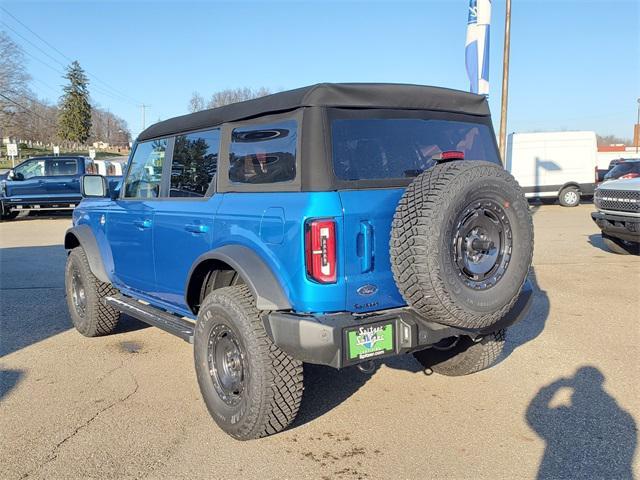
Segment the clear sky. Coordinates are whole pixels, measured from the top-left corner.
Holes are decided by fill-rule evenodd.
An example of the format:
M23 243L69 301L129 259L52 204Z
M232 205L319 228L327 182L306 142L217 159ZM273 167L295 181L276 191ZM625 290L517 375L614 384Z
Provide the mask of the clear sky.
M27 52L28 68L34 79L32 86L37 95L56 102L60 94L62 64L76 58L90 74L92 96L97 103L126 119L134 136L141 130L140 103L147 103L147 124L184 113L193 90L206 97L223 88L264 86L276 91L321 82L390 82L427 84L468 90L464 54L468 0L345 2L322 1L260 2L97 2L83 1L60 2L0 1L0 5L67 57L62 56L0 10L0 20L16 31L0 25ZM640 0L567 1L513 0L508 131L584 129L631 138L640 94ZM505 1L493 0L491 35L491 84L490 103L497 129L499 120Z

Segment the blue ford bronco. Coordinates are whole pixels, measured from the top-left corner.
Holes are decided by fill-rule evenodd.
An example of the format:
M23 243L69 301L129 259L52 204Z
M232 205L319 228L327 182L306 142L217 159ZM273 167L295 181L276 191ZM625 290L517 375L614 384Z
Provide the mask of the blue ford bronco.
M206 406L217 424L235 439L252 439L282 431L296 417L303 391L303 362L340 368L355 365L371 371L373 362L392 355L411 353L426 368L445 375L466 375L495 364L505 343L505 329L522 317L533 295L527 279L533 248L532 222L525 197L513 177L502 168L486 98L468 93L425 86L389 84L320 84L166 120L145 129L136 140L122 185L113 189L99 174L82 177L83 196L63 243L69 252L66 268L66 294L72 321L81 334L91 337L111 333L123 312L193 343L196 375Z

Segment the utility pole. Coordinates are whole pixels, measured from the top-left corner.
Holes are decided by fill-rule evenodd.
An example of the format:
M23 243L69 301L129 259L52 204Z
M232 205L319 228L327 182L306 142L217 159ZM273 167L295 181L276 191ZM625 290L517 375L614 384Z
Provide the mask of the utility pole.
M504 164L506 161L506 138L507 116L508 94L509 61L510 49L510 34L511 12L511 0L506 0L505 31L503 57L503 72L502 85L501 108L501 114L499 138L499 143L500 153Z
M148 109L149 105L143 104L141 104L140 107L141 107L142 117L142 126L141 131L143 131L144 130L146 126L145 121L145 112L147 107Z
M640 98L638 98L637 101L638 107L637 122L634 128L634 138L636 149L636 154L638 153L640 142Z

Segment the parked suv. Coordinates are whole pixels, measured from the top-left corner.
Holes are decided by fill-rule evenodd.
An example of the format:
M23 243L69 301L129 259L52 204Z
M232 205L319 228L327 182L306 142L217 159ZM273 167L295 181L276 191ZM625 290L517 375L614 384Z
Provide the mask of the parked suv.
M73 209L82 199L80 188L80 178L86 173L97 172L97 166L91 159L80 156L42 156L28 159L13 168L0 178L0 220L13 220L21 211L36 210L60 210ZM117 176L109 176L109 181L113 183L121 179Z
M424 367L446 375L465 375L495 363L505 342L505 329L523 316L533 293L526 279L532 256L533 232L527 202L517 182L501 166L486 99L482 96L434 87L388 84L321 84L179 117L155 124L141 133L132 152L122 187L114 192L100 175L83 177L84 200L76 209L64 243L69 252L66 270L66 294L73 324L86 337L111 333L122 311L193 343L196 374L206 406L220 428L243 441L283 430L296 417L303 390L303 361L340 368L355 365L371 371L373 360L411 352Z
M611 251L620 254L640 254L640 178L632 178L625 179L622 178L605 182L599 186L595 193L594 200L597 211L591 214L592 218L601 230L603 241Z

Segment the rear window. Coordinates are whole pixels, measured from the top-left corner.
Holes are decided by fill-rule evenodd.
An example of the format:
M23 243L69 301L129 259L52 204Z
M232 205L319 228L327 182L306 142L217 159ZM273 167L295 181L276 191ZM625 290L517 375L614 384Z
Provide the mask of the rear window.
M499 158L492 132L487 125L469 122L429 119L336 119L332 121L333 166L336 177L346 181L410 178L433 166L444 152L458 151L463 153L466 160L485 160L499 164Z
M620 177L631 173L635 173L640 174L640 161L635 162L623 162L619 163L605 175L604 180L621 178Z
M279 122L237 128L233 130L230 155L229 180L236 183L265 184L290 181L294 179L296 174L295 162L296 158L297 128L295 119Z

